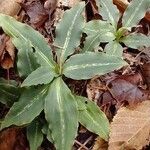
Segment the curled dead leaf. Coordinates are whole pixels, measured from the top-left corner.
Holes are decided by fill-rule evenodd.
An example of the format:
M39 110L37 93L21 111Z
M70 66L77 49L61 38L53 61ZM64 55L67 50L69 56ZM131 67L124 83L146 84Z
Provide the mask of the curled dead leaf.
M1 65L4 69L9 69L13 67L14 66L15 54L15 48L11 40L8 36L3 35L1 41L0 48L1 54L0 59L1 57L0 61Z
M123 107L119 109L111 124L111 131L110 135L109 144L108 150L132 150L130 149L140 150L145 146L150 143L150 101L147 100L140 103L133 108L129 108Z

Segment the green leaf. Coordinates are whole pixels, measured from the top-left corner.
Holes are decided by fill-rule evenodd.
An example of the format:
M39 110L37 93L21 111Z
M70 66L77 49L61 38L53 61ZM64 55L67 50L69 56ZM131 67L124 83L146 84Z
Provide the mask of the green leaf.
M82 29L84 21L83 16L81 14L85 5L84 2L81 2L71 9L65 12L61 22L56 26L56 38L54 44L55 45L61 47L56 49L59 62L61 63L59 64L63 64L63 63L68 56L74 53L76 47L79 46L80 42L81 35L82 33Z
M117 29L117 25L120 17L119 11L115 5L113 4L113 0L97 0L98 2L99 12L101 16L102 14L103 19L108 21L108 22L112 24L115 30Z
M30 148L30 150L37 150L38 148L41 144L43 140L43 135L41 130L41 126L39 122L36 120L34 120L27 128L27 138L29 142Z
M45 101L45 109L44 107L45 112L45 116L47 121L48 121L50 130L51 130L51 134L54 142L54 144L57 150L70 150L72 147L74 140L74 139L76 136L78 125L78 116L77 103L74 98L67 86L63 81L61 78L56 78L52 83L50 87L47 95Z
M126 27L127 28L136 26L143 17L144 17L147 10L150 6L150 0L132 0L124 13L122 20L123 27Z
M57 76L55 73L56 72L52 72L50 67L48 66L42 66L40 67L34 71L26 78L22 84L22 87L27 86L29 86L41 84L46 84L50 83L53 79L53 78Z
M134 49L137 49L143 46L150 47L150 38L143 34L137 33L132 33L134 34L130 34L122 39L121 42L122 42L127 46Z
M122 57L123 53L123 47L120 45L121 44L116 41L111 41L113 42L110 42L106 45L104 51L107 53L105 54L117 56L119 57Z
M16 101L17 101L20 95L20 92L18 86L17 88L17 83L15 81L11 80L8 81L1 78L0 79L0 102L8 106L10 106Z
M14 44L17 42L21 44L23 43L21 42L25 43L25 46L29 48L28 49L34 48L40 61L41 65L45 65L46 64L50 66L52 68L54 68L54 64L55 64L53 60L51 52L52 52L50 48L43 37L40 33L34 30L34 29L27 25L17 21L13 18L9 16L2 14L0 14L0 25L7 34L11 37ZM25 49L24 47L21 49ZM23 44L22 46L24 46Z
M42 86L44 87L36 88L30 88L25 90L21 96L18 102L14 103L14 104L9 111L4 120L2 123L1 128L9 127L11 125L15 125L19 126L27 124L31 122L34 118L40 114L43 109L44 102L43 98L44 99L45 94L47 91L47 86Z
M26 77L32 72L36 69L37 69L39 65L38 64L35 56L34 55L32 47L28 46L30 45L29 42L30 41L26 41L19 39L14 39L12 40L14 44L19 51L18 50L18 55L17 68L20 76L22 77Z
M49 124L47 123L45 123L42 129L42 133L46 135L47 135L47 138L52 144L53 142L51 131L49 128Z
M105 115L95 103L84 97L78 96L76 96L76 99L78 103L79 111L79 122L84 126L90 131L97 134L102 138L107 141L109 136L109 130L110 130L109 126L109 122L106 116ZM79 108L83 105L87 108L85 109L83 109ZM82 102L82 105L81 104Z
M104 21L98 20L93 20L95 21L91 21L87 23L86 24L83 31L89 36L87 37L85 42L84 45L83 51L91 51L97 46L99 46L100 42L109 42L114 40L115 39L115 35L113 33L113 29L112 25L109 25L111 24Z
M114 56L108 55L104 53L99 53L90 52L82 54L77 54L73 56L65 63L63 73L66 77L78 80L83 79L89 79L95 76L96 75L103 75L109 72L113 71L122 67L123 66L127 65L127 63L120 58L119 58L116 56Z

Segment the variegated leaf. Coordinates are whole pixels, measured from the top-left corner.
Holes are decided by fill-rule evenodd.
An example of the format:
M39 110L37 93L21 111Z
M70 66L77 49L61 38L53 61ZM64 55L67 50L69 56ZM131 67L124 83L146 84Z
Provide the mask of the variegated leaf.
M41 34L33 29L29 26L20 22L17 21L13 18L9 16L2 14L0 14L0 25L7 34L11 37L14 44L14 45L17 43L22 44L22 43L19 42L27 43L25 45L27 49L31 49L30 50L34 48L35 51L37 55L36 55L39 59L40 61L41 59L40 64L43 65L47 64L48 65L52 68L54 68L54 64L55 64L52 57L51 50L50 48ZM18 44L16 46L17 48ZM18 48L20 48L19 46Z
M68 56L72 54L77 46L79 46L80 42L80 41L82 30L83 25L84 21L83 16L81 14L84 8L84 2L81 2L71 9L65 12L61 22L57 25L56 30L56 38L53 45L61 47L56 49L59 62L61 63L59 64L63 64L63 63Z
M33 50L29 43L29 41L25 41L20 39L14 39L12 40L17 49L19 50L17 55L18 57L17 66L18 72L21 77L26 77L32 72L39 67L39 65L37 61L35 56L33 54Z
M9 127L11 125L15 125L19 126L27 124L31 122L35 117L39 115L42 110L43 110L44 100L43 101L46 91L47 93L47 86L43 86L45 87L35 88L30 88L25 90L21 96L18 102L14 103L14 104L9 111L4 120L2 123L1 128Z
M48 93L45 100L45 108L44 106L46 120L48 121L50 130L51 130L51 134L54 142L54 144L57 150L70 150L73 144L75 136L76 136L78 125L78 116L77 103L74 98L67 86L63 81L61 78L58 78L54 80L50 86Z
M97 4L99 7L99 12L101 16L102 14L103 19L106 20L113 25L115 31L117 29L117 25L119 20L120 14L119 16L119 11L115 5L113 4L113 0L97 0L98 3Z
M121 44L116 41L111 41L113 42L110 42L106 45L104 51L107 53L105 54L117 56L119 57L122 57L123 51L123 47L120 45Z
M89 79L95 76L96 75L102 75L112 71L116 69L118 69L128 64L120 58L116 56L114 56L108 55L104 53L99 53L89 52L87 53L81 54L77 54L73 56L65 63L63 73L66 77L78 80L83 79Z
M30 148L30 150L37 150L40 145L42 144L43 138L43 134L41 130L41 126L40 122L37 121L39 120L34 120L27 128L27 138L29 142Z
M105 115L96 104L92 101L84 97L78 96L76 96L76 99L78 103L79 113L79 122L89 130L92 132L93 132L99 135L99 136L107 141L108 140L109 132L109 122L106 116Z
M15 81L11 80L8 81L1 78L0 79L0 102L8 106L10 106L16 101L17 101L20 95L20 92L18 86L17 88L17 83Z
M46 135L47 135L47 139L52 143L53 143L52 135L51 134L51 130L49 128L49 124L46 122L45 121L43 128L42 129L42 133Z
M130 34L122 39L122 42L127 46L131 48L137 49L143 46L148 47L150 47L150 37L147 37L146 35L138 33L132 33L134 34Z
M21 86L23 87L25 86L29 86L41 84L46 84L50 83L53 79L53 78L57 76L54 72L51 72L51 68L48 66L42 66L40 67L31 73L24 81Z
M84 32L86 33L88 37L87 37L85 42L84 45L83 51L91 51L97 46L99 46L100 42L109 42L114 40L115 38L115 36L113 32L113 26L111 24L104 21L98 20L93 20L95 21L91 21L87 23L86 24L83 31Z
M136 26L143 17L144 17L147 10L150 6L150 0L132 0L124 13L122 20L123 26L124 27L128 28Z

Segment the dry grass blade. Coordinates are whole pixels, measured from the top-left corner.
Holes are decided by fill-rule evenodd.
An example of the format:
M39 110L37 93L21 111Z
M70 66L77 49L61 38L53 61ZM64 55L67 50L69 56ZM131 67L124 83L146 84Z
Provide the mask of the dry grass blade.
M143 102L139 104L133 109L124 107L120 109L119 109L117 114L114 118L112 123L111 124L111 131L110 135L109 146L108 150L121 150L134 149L139 150L143 147L150 143L150 101L143 101Z

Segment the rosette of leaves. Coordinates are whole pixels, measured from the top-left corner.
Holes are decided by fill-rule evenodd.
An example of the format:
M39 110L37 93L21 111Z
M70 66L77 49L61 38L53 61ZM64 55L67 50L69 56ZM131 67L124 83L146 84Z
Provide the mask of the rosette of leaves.
M132 0L127 8L124 13L121 19L122 23L122 24L121 28L119 22L121 15L119 11L115 5L113 4L113 0L96 0L100 15L102 16L103 20L93 20L85 24L84 31L87 35L86 42L85 40L83 51L92 51L99 46L100 43L107 43L104 50L107 54L112 55L119 56L117 57L122 57L123 49L121 43L123 43L128 47L135 49L139 49L138 48L143 46L148 47L150 46L150 37L147 36L143 34L134 32L131 32L131 28L137 26L140 21L145 15L146 11L150 8L150 1L148 0L142 0L140 1L136 0Z
M56 28L56 36L54 44L56 47L57 61L54 61L51 48L47 44L42 35L27 25L23 24L8 16L1 14L0 17L0 25L7 34L11 37L12 41L18 50L18 60L17 65L19 74L25 79L22 84L22 92L18 101L13 104L1 125L1 129L14 125L20 126L27 125L27 136L32 150L36 150L43 140L43 133L47 135L47 139L54 143L57 150L70 150L72 146L77 133L78 123L79 122L91 131L97 134L107 141L109 133L109 123L105 115L95 103L82 96L77 96L72 93L64 81L64 76L76 80L85 79L89 79L97 75L101 75L120 68L127 63L121 59L115 56L108 55L104 53L94 53L94 52L71 55L75 52L75 48L79 46L82 32L82 28L84 24L84 19L82 15L85 6L83 1L71 9L66 11L61 21ZM45 123L40 124L39 120L41 112L45 114Z

